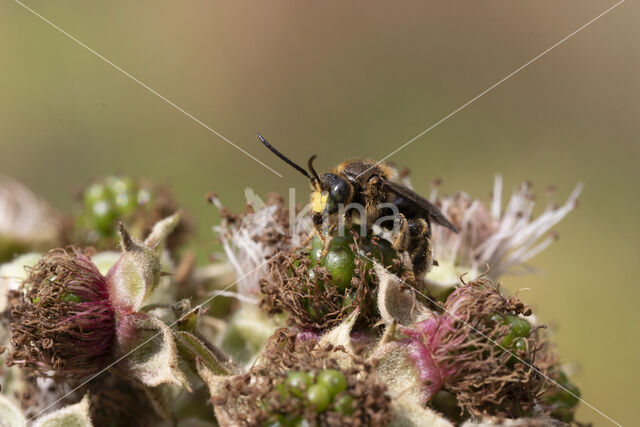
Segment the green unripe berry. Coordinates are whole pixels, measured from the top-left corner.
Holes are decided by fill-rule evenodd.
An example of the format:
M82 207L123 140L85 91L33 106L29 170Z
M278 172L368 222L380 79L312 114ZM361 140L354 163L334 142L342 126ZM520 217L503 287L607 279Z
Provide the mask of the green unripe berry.
M326 268L331 275L332 280L330 284L343 290L350 286L351 280L355 267L355 256L349 245L353 241L351 236L336 236L332 238L329 244L328 250L324 258L320 260L324 245L320 237L314 236L309 257L312 262L311 267L319 265ZM315 276L313 269L310 269L310 275Z
M328 249L323 259L321 259L322 252L324 248L324 244L318 236L314 236L311 245L311 250L309 256L312 262L312 267L319 265L326 268L331 275L332 280L330 284L344 290L351 286L351 280L354 274L356 256L352 248L354 242L353 237L348 231L342 236L338 235L330 238ZM383 239L379 239L376 246L371 240L371 236L367 236L360 239L359 244L360 252L360 256L363 263L361 268L366 272L373 268L373 264L369 259L379 261L386 266L392 265L394 260L397 256L390 243Z
M304 421L303 418L289 415L279 414L276 418L266 422L263 427L296 427L302 425L304 425L299 422Z
M91 208L93 205L99 202L104 202L109 203L111 199L111 193L104 185L96 183L92 185L84 192L84 196L83 198L86 205Z
M115 196L115 204L118 208L122 214L126 215L132 213L137 207L137 199L134 195L126 193L120 193Z
M349 394L344 394L339 396L335 399L334 406L335 411L347 416L351 415L354 411L353 404L353 399Z
M547 400L559 406L573 407L579 403L580 391L575 385L569 382L564 383L560 382L560 383L566 390L561 389L555 393L552 394L546 397L546 401Z
M309 389L313 381L313 379L311 375L305 372L290 371L287 375L286 383L289 387L291 393L297 397L302 398L305 391Z
M332 397L336 396L337 394L346 390L347 388L347 382L345 376L340 371L333 369L328 369L322 371L318 374L316 379L316 383L326 386L330 393Z
M569 383L564 385L568 391L563 390L561 394L562 394L561 400L569 406L573 407L579 403L580 391L574 384ZM570 391L571 393L567 392Z
M152 200L152 194L146 189L142 188L138 191L137 196L137 203L140 205L145 205L151 202Z
M274 388L283 399L288 399L290 396L290 390L286 384L280 383L281 384L277 384Z
M513 349L517 352L519 352L526 351L527 347L527 342L525 338L523 337L518 337L513 343Z
M371 238L365 238L360 244L360 251L364 265L365 270L373 269L373 263L367 258L380 262L384 267L393 266L393 260L397 258L398 254L393 248L390 242L385 239L378 238L375 245Z
M68 302L79 303L83 302L83 299L79 296L73 293L68 293L61 296L61 298L62 300Z
M307 389L306 397L309 404L314 408L316 412L322 412L327 409L331 401L331 397L330 393L328 389L325 385L321 384L314 384Z
M546 396L544 398L552 407L551 415L556 418L566 423L572 422L573 420L574 407L579 403L580 391L575 385L569 382L564 373L561 371L557 382L567 390L561 389L554 393Z
M332 285L337 287L342 290L343 290L350 286L355 267L355 256L352 250L347 246L343 245L337 246L337 245L328 251L321 263L322 266L326 267L331 276L332 281Z
M512 348L511 351L514 354L510 358L508 362L511 366L518 362L519 358L518 354L521 354L526 351L527 347L527 340L523 337L516 337L513 341L511 345Z
M314 235L311 242L311 249L309 255L309 260L310 258L314 267L317 263L320 258L323 248L323 242L318 236Z
M112 191L115 205L122 215L126 215L133 212L138 205L137 194L137 187L132 179L124 177L111 177L107 179L107 184Z
M119 194L128 193L132 194L135 193L136 186L132 179L127 177L122 177L110 176L105 181L107 185L115 195Z
M500 344L501 346L507 349L512 345L513 341L516 337L515 333L511 330L501 339Z
M531 326L528 321L520 317L508 314L504 318L495 312L490 318L490 320L497 323L510 325L509 331L507 333L500 341L500 345L506 348L511 347L515 339L521 337L527 337L531 330ZM523 342L519 345L522 346Z
M117 214L111 204L106 201L98 201L91 206L90 216L90 220L94 228L102 235L110 235L113 231L113 224L117 218Z
M510 325L511 330L516 336L521 337L525 337L529 335L531 328L531 326L527 320L520 317L511 315L506 315L506 323Z
M498 324L502 324L506 321L505 320L500 314L496 313L495 312L492 316L491 314L490 321L491 321Z

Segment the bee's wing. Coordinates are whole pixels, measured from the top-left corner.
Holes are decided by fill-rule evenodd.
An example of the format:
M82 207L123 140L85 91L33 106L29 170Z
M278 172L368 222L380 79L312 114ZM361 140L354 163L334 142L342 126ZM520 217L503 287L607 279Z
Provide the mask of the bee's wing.
M407 187L387 180L383 180L383 187L388 191L399 196L418 207L429 219L457 233L458 231L454 225L445 217L439 209L426 199Z

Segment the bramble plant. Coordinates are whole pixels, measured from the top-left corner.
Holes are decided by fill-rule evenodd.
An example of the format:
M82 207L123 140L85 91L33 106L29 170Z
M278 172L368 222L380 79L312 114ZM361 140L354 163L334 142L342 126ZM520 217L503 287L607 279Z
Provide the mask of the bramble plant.
M0 370L0 418L2 425L104 425L339 426L560 425L573 422L580 395L555 353L550 331L533 316L533 310L501 287L498 277L519 267L555 239L548 231L575 207L579 187L562 207L551 206L534 219L532 192L526 184L515 191L505 210L501 206L502 180L498 177L490 205L461 193L441 197L434 191L430 200L454 225L411 224L409 247L393 237L396 230L386 230L353 221L334 234L314 231L312 214L273 195L265 202L247 189L248 206L240 215L228 211L213 193L206 198L221 210L221 223L214 227L227 259L199 265L188 247L188 220L165 188L146 181L114 176L93 182L81 194L75 211L67 215L52 210L43 200L12 180L0 180L0 256L10 261L0 266L0 350L4 363ZM410 188L408 177L389 170L389 177ZM433 266L420 257L433 249ZM2 212L2 206L18 207L13 212ZM430 242L419 242L418 236L431 236Z

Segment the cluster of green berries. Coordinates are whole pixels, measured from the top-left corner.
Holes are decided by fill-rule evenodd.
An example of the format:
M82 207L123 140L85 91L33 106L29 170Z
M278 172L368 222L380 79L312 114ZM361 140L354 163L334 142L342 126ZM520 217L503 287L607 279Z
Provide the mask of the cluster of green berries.
M354 412L353 399L347 392L347 380L343 373L335 369L326 369L318 372L315 376L310 372L294 371L288 372L285 381L276 385L276 389L282 399L299 399L308 407L318 414L330 410L348 416ZM270 427L301 426L309 425L301 416L294 416L283 414L277 414L274 419L265 424Z
M358 255L363 264L359 266L367 279L373 266L372 259L386 266L391 266L398 255L387 240L379 238L372 238L371 232L364 236L359 236L358 249L360 253L354 252L354 236L347 231L344 235L338 235L331 238L327 252L323 258L322 253L325 244L317 235L313 237L309 257L312 262L310 273L313 279L313 267L320 266L326 268L331 275L331 285L336 287L343 291L347 290L351 285L351 279L355 276L357 266L356 261ZM358 232L358 226L353 229Z
M98 238L105 238L114 237L116 229L115 225L118 220L125 220L131 217L140 207L149 206L153 203L153 196L148 190L143 188L130 178L111 176L102 181L94 183L87 188L82 195L82 205L78 220L81 226L94 231L98 234Z
M544 398L545 402L551 409L551 415L556 418L566 423L571 423L574 418L574 413L580 397L580 391L577 386L570 382L564 372L560 371L556 382L562 387L553 393L547 394Z

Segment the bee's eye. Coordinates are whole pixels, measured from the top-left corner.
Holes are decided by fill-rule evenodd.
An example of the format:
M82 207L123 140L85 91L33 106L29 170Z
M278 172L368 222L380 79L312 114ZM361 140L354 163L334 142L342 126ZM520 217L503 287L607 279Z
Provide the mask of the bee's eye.
M339 178L334 181L331 187L329 193L330 198L336 203L345 203L349 195L349 187L346 181Z
M345 180L333 173L328 173L323 176L322 183L323 193L327 195L325 213L332 214L338 211L341 204L347 203L351 190L349 185Z

